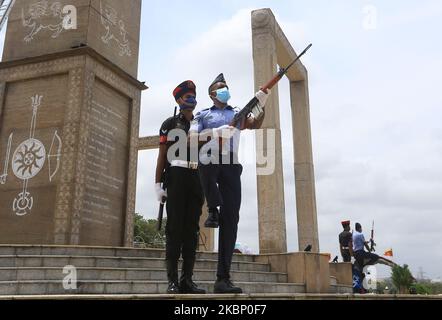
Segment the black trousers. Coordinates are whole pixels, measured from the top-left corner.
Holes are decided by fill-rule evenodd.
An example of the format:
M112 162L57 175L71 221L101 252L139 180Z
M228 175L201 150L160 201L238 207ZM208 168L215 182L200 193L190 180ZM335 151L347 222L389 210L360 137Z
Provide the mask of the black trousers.
M342 255L341 253L344 262L351 262L351 257L349 249L342 249Z
M191 273L193 270L193 264L198 243L199 231L199 221L202 211L202 206L204 202L203 193L199 177L198 170L194 170L180 167L170 167L169 170L167 185L167 193L168 197L166 205L167 214L166 235L166 260L173 263L177 263L182 252L183 264L183 269L187 265L191 270L187 271Z
M354 255L356 262L361 269L361 273L364 267L368 265L373 265L379 260L379 256L376 254L362 250L354 251Z
M220 206L219 229L218 254L218 258L217 277L221 279L230 279L230 270L235 243L237 238L237 234L239 218L239 214L241 203L241 181L240 177L243 169L240 164L210 164L208 165L200 165L199 169L201 181L208 207L210 208Z

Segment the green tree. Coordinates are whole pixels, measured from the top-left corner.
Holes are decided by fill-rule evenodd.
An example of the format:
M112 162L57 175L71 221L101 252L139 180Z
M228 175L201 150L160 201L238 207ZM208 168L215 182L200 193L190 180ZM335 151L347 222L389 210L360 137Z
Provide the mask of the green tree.
M408 267L406 264L402 267L398 265L393 267L392 269L392 273L391 278L394 285L396 287L400 294L405 294L409 293L409 290L414 281L414 279Z
M415 290L416 294L427 295L432 294L432 290L430 286L429 287L426 283L420 282L413 285L413 286Z
M428 279L424 279L419 281L414 285L417 294L433 294L435 295L442 294L442 283L440 282L432 282Z
M146 220L141 214L135 213L134 226L134 239L135 245L143 247L158 248L165 248L166 239L165 232L166 218L163 219L162 226L160 231L157 230L157 219L150 219Z

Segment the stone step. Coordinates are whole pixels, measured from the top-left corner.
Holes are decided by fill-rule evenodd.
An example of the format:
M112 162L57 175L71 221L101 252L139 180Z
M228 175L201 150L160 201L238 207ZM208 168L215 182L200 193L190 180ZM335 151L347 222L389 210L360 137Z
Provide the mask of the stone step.
M54 255L58 256L62 255L73 256L95 256L118 257L140 257L165 258L165 250L163 249L145 248L147 249L133 248L109 247L72 246L61 246L39 245L0 245L0 255L46 255ZM216 260L219 255L215 252L197 252L197 259L203 259ZM255 255L234 254L233 259L235 261L254 262Z
M62 281L8 281L0 282L0 295L53 295L76 294L161 294L166 292L167 286L167 281L113 281L100 280L96 281L82 281L77 284L77 290L64 290ZM235 282L236 285L242 288L244 293L276 293L280 294L285 293L301 293L305 292L305 286L301 284L273 283L256 282ZM206 290L211 294L213 291L213 281L197 281L198 286Z
M76 269L77 273L77 279L82 280L125 280L129 281L138 280L167 280L166 269L132 268L86 268L82 267ZM67 276L63 272L63 268L55 267L47 267L43 268L35 267L20 267L16 268L0 268L0 281L17 281L40 280L57 280L61 281ZM266 282L287 283L287 274L283 273L270 272L232 271L231 276L233 281L248 282ZM216 270L204 270L194 269L194 279L201 281L213 281L216 277Z
M166 268L165 262L164 258L127 257L103 256L77 256L55 255L0 255L0 267L64 267L68 265L74 266L78 268L83 267L124 268L157 268L162 269ZM232 261L231 268L232 271L259 271L266 272L270 271L270 264L242 261ZM195 262L195 269L217 270L217 260L201 259Z
M331 284L330 289L330 293L337 294L349 294L353 293L353 287L349 285L345 285Z
M43 301L52 301L56 300L61 301L82 301L86 300L91 301L101 301L105 300L109 301L134 300L139 301L160 300L169 300L181 302L182 300L189 301L212 300L237 300L241 301L250 300L254 301L261 300L291 300L295 301L306 300L333 300L348 301L352 300L357 301L374 301L411 300L415 301L420 300L427 302L429 300L442 302L442 295L420 295L398 294L354 294L349 292L337 294L331 293L326 294L308 293L265 293L233 294L216 294L194 295L178 294L174 295L170 294L74 294L52 295L0 295L0 301L18 301L22 300Z

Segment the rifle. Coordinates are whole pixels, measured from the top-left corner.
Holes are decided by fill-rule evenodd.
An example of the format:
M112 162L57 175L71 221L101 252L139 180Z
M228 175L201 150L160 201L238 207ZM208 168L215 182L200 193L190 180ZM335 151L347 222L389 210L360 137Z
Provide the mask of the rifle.
M159 209L158 216L157 231L161 231L162 226L163 214L164 208L164 204L167 199L164 195L160 204Z
M370 252L374 252L375 250L376 243L374 241L374 221L373 219L371 232L370 245Z
M285 68L281 68L275 76L267 83L260 89L266 93L267 93L267 90L272 89L281 79L296 62L312 47L312 44L309 44L306 49L299 54L298 57ZM236 127L236 125L250 114L254 108L258 105L259 101L256 97L253 97L241 111L237 113L230 124L230 126Z
M162 200L159 206L158 217L157 226L157 230L160 231L162 227L163 214L164 210L164 205L167 200L167 197L163 195ZM168 168L166 168L163 172L161 179L163 189L166 190L167 188L167 180Z

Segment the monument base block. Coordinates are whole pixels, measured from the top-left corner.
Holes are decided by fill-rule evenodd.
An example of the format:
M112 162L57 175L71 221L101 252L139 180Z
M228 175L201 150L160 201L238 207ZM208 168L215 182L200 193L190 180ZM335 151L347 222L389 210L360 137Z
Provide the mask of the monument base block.
M328 254L315 253L309 252L295 252L291 253L271 254L261 254L255 258L255 262L270 263L272 272L280 272L287 273L288 279L288 283L298 283L305 284L305 293L328 293L333 291L331 284L331 277L336 278L334 286L351 286L348 277L351 279L351 265L348 269L346 264L338 267L330 267Z
M140 98L144 85L87 46L58 53L0 63L0 204L0 243L93 245L114 246L132 246L136 175Z

